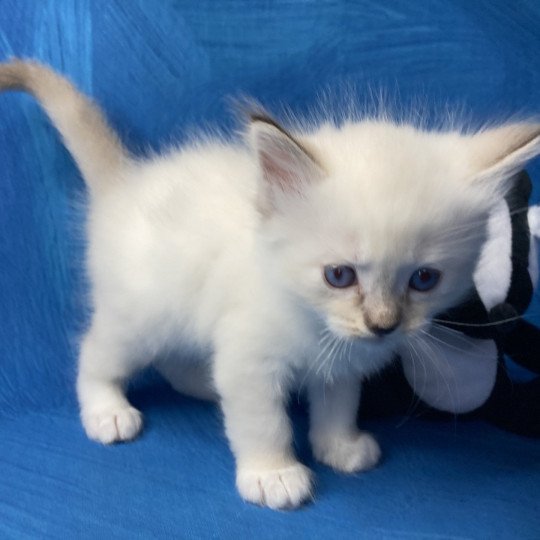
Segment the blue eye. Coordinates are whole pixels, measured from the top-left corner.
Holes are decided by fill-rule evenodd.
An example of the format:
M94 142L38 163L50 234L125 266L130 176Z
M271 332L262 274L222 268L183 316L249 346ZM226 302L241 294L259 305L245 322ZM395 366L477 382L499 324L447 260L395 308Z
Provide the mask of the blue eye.
M356 273L353 267L345 265L328 265L324 267L324 275L325 279L330 286L336 288L346 288L354 285L357 281Z
M437 285L439 281L441 276L441 272L435 269L429 268L420 268L413 273L409 281L409 286L410 288L420 292L426 292L432 289Z

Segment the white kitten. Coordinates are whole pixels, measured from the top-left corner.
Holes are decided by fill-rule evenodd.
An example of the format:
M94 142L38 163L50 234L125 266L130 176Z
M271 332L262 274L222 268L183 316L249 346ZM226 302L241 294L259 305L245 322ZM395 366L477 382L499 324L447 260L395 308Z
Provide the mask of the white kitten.
M306 384L311 408L310 438L316 458L343 472L361 471L376 465L380 452L375 440L355 426L361 380L390 361L406 338L427 325L431 316L454 304L469 288L489 212L508 188L509 177L540 150L540 125L531 123L513 124L467 136L456 132L430 133L385 121L350 122L338 127L326 123L310 133L290 134L268 117L253 115L247 143L206 140L144 162L128 155L97 109L63 78L35 63L14 62L0 67L0 87L27 90L36 96L64 138L90 189L88 271L92 287L94 315L82 346L77 384L83 425L90 438L106 443L134 438L141 429L141 414L128 403L123 386L132 373L154 362L176 389L202 397L219 397L230 443L237 462L237 486L244 499L274 508L295 507L311 495L311 473L293 456L291 426L284 407L291 389ZM167 361L176 349L197 360Z

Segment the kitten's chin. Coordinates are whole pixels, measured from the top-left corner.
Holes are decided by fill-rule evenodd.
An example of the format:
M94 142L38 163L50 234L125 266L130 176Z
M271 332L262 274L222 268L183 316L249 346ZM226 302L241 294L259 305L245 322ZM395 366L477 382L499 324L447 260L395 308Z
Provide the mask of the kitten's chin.
M337 352L336 361L331 363L332 377L348 376L349 369L362 377L368 377L377 372L391 361L400 348L400 344L404 337L399 328L391 334L383 336L378 336L370 332L348 331L338 328L334 328L333 325L327 324L323 332L322 354L329 350L333 352L333 346ZM337 342L343 345L332 345Z
M383 351L391 352L397 350L404 337L401 333L394 333L396 334L384 336L371 335L359 336L354 339L358 346L367 350L385 352Z
M396 336L387 336L383 337L366 335L362 337L356 337L352 343L349 364L356 373L363 377L369 377L378 372L392 361L399 350L399 338Z

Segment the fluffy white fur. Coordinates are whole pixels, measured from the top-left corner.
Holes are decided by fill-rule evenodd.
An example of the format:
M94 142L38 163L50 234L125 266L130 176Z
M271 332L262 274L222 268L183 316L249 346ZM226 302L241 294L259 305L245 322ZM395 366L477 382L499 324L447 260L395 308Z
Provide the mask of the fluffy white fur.
M375 466L381 453L372 436L358 430L355 421L362 379L381 368L408 338L429 324L430 316L453 304L468 291L491 208L500 200L511 174L539 151L539 126L531 123L516 124L471 135L454 132L430 133L385 121L350 122L338 127L326 123L308 133L289 134L268 118L253 117L246 142L207 140L143 162L129 156L94 106L61 77L38 64L15 62L0 67L0 86L33 92L58 128L81 169L91 193L88 221L88 273L91 280L94 314L80 353L78 388L82 421L89 437L105 444L130 439L140 433L142 418L125 397L124 384L133 373L154 362L177 389L201 397L218 398L224 413L226 431L237 462L237 487L246 500L274 508L295 507L311 496L312 478L309 470L296 460L292 447L291 427L284 407L290 392L301 385L308 389L311 413L310 438L316 458L340 471L355 472ZM358 276L358 284L344 289L331 288L323 277L324 265L351 264ZM441 283L428 293L415 292L407 286L413 271L425 266L442 270ZM390 335L379 337L370 328L398 325ZM173 351L187 352L185 361L171 361Z

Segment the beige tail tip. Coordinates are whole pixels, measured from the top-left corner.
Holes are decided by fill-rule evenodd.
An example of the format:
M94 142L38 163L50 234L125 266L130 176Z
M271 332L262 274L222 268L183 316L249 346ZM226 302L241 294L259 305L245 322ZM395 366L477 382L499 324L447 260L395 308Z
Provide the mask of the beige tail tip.
M23 61L16 59L10 61L5 63L0 63L0 89L26 89L27 81L29 64Z
M46 77L51 73L51 69L35 61L14 58L6 62L0 64L0 90L19 89L21 90L32 91L32 81L37 80L41 77Z

